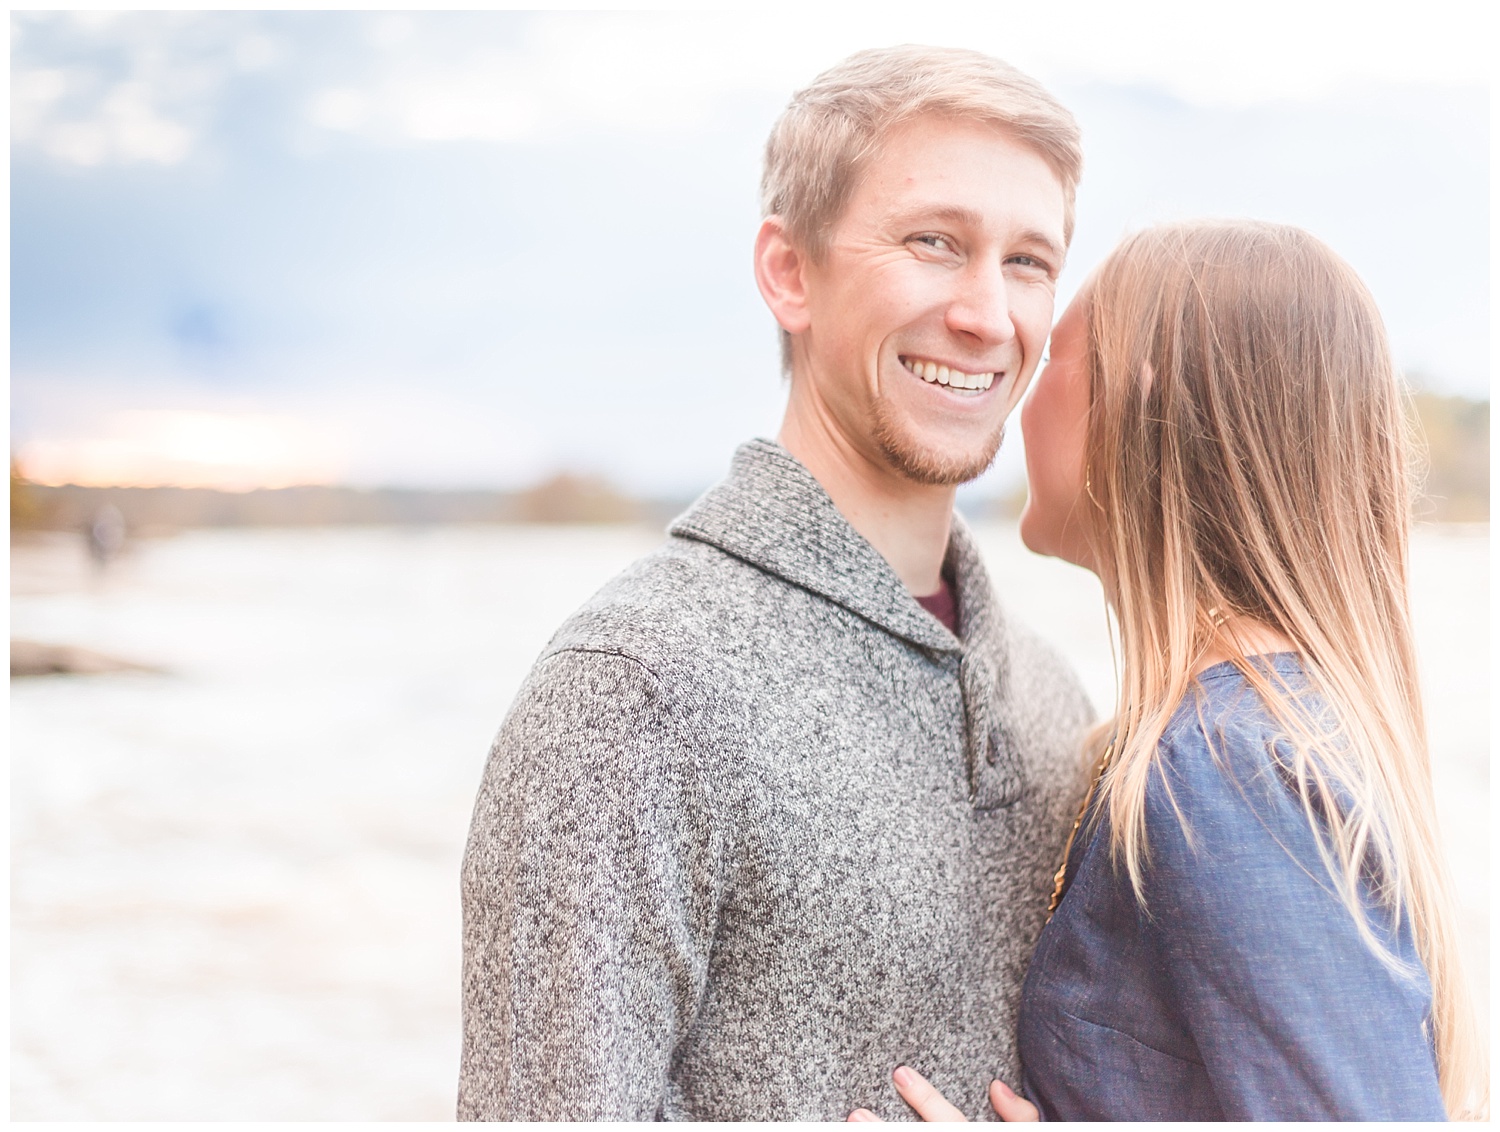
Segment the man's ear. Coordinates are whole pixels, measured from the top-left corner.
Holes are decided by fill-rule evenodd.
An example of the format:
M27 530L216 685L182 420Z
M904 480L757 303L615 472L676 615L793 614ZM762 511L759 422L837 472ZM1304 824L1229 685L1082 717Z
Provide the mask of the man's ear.
M806 330L811 323L807 307L804 273L806 258L791 242L781 217L773 215L765 218L758 232L755 247L755 278L764 300L780 327L793 335Z

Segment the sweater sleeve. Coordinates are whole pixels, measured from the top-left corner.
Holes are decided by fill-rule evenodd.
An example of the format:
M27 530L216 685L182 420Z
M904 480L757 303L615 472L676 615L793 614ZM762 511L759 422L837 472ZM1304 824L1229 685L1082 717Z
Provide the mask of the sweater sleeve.
M1216 760L1200 727L1186 727L1167 737L1162 753L1172 797L1155 774L1147 795L1147 831L1150 854L1145 897L1166 969L1164 982L1172 988L1228 1120L1443 1120L1445 1116L1426 1028L1431 989L1407 930L1383 931L1379 912L1371 921L1410 970L1405 976L1385 966L1359 935L1353 917L1336 894L1301 802L1271 761L1264 731L1230 729L1215 738ZM1181 808L1188 834L1171 801Z
M696 753L652 674L632 659L611 653L566 651L542 659L523 687L490 752L473 817L463 868L463 1036L458 1109L460 1120L651 1120L662 1114L673 1050L691 1024L704 986L716 915L718 838L711 815L714 800L696 761Z

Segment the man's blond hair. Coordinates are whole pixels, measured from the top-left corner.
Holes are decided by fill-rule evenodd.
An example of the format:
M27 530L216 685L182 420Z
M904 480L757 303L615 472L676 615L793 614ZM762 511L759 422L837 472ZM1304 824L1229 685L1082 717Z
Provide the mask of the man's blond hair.
M919 115L936 114L994 125L1037 152L1057 174L1065 197L1065 239L1072 240L1076 186L1082 170L1081 135L1073 115L1038 83L1003 61L966 49L908 45L860 51L823 73L795 95L775 125L766 145L761 194L763 215L780 215L794 244L818 260L862 173L891 130Z

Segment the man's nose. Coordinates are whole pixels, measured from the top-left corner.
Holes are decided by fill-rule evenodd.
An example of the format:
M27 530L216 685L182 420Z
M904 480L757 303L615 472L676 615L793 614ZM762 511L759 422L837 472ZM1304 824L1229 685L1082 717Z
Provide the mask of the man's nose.
M1003 343L1015 336L1015 328L1011 318L1007 284L1002 265L976 263L969 266L958 282L958 290L948 308L946 321L950 330L976 338L984 345Z

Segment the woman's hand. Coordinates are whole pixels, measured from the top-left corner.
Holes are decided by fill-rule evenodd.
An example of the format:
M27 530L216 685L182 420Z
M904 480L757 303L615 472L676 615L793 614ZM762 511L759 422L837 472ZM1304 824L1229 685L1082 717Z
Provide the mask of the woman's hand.
M991 1082L989 1089L989 1096L993 1109L1004 1121L1011 1122L1030 1121L1035 1122L1040 1120L1038 1108L1014 1092L1005 1084L997 1079Z
M919 1074L908 1067L900 1066L893 1072L893 1080L900 1095L926 1122L962 1122L967 1120L963 1113L944 1098L941 1093ZM1005 1121L1039 1121L1039 1115L1037 1107L1020 1097L998 1079L990 1084L989 1097L995 1112ZM857 1109L848 1116L848 1121L880 1121L878 1117L866 1109Z

